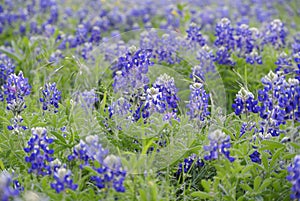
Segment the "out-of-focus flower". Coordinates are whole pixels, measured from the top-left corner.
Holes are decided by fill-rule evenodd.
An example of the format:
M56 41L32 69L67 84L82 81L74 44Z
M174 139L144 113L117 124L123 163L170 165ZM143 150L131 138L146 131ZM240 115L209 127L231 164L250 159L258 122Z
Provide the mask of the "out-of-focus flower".
M19 195L20 191L17 189L12 187L13 183L13 180L11 176L8 172L4 172L4 171L0 173L0 199L3 201L8 201L13 197L15 197Z
M74 184L72 179L71 178L72 172L64 167L66 166L62 166L54 170L53 176L55 180L56 181L50 184L51 188L55 189L57 193L59 193L67 188L74 190L76 190L78 186L77 184Z
M178 167L177 174L178 175L182 173L182 172L187 173L193 168L191 167L203 167L204 165L204 163L202 159L195 154L192 154L192 155L184 159L183 163L180 163Z
M209 98L209 94L207 94L203 86L203 84L199 83L195 83L192 85L190 85L190 88L191 92L189 101L187 105L188 111L187 113L190 117L190 119L196 119L201 121L205 121L204 120L210 113L208 109Z
M300 198L300 188L299 184L300 180L300 155L296 155L294 159L293 165L292 163L287 169L289 173L288 177L287 175L287 180L292 183L291 193L290 198L294 200L295 199L299 200Z
M46 83L42 91L43 97L44 98L40 98L40 101L43 105L43 110L52 111L55 113L58 112L58 108L59 106L58 104L61 98L61 92L57 89L56 84L57 83Z
M84 166L89 166L93 168L97 173L90 177L91 181L100 189L105 188L114 188L118 192L124 192L125 188L123 184L126 176L126 171L123 169L120 158L116 156L108 154L108 150L105 150L102 146L98 141L98 136L87 136L85 142L82 139L79 144L75 146L73 154L68 157L69 160L73 160L77 159L82 161Z
M236 159L234 157L230 156L230 152L229 149L231 146L230 140L230 136L228 136L220 130L216 130L210 133L209 134L208 138L210 141L210 145L206 146L204 146L204 151L208 151L209 153L209 155L205 155L204 158L206 160L211 160L218 159L223 155L231 162L232 162Z
M263 40L262 45L271 44L275 49L279 49L280 48L285 47L286 43L286 37L288 34L288 33L284 24L281 20L277 19L275 19L267 25L266 29L264 32L263 36Z

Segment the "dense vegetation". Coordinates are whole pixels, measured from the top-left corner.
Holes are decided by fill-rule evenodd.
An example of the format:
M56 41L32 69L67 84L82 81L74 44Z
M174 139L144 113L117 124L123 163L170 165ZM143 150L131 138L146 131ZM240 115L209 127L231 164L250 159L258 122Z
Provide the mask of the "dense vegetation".
M209 1L160 2L156 1L116 1L38 0L14 1L1 0L0 8L0 200L215 200L300 200L300 40L299 24L300 20L300 2L296 0L283 0Z

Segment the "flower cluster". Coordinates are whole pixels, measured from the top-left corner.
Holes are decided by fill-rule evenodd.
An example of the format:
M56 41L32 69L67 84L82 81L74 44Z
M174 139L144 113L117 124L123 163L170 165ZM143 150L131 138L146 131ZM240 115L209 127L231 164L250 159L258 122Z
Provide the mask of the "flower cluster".
M83 91L84 92L79 93L78 98L82 108L87 109L85 110L90 109L94 109L95 105L99 100L99 99L94 89L88 91L87 90Z
M216 130L210 133L209 134L208 138L210 141L210 145L206 146L204 146L204 151L208 151L209 153L209 155L204 156L205 161L206 160L210 160L219 159L222 153L230 162L232 162L236 159L234 157L230 156L230 151L228 150L231 146L230 140L230 136L226 136L226 134L220 130Z
M0 101L2 101L4 100L3 97L1 86L5 84L7 82L8 76L14 73L15 67L13 60L10 59L7 55L0 53Z
M18 115L14 117L10 120L12 125L7 126L8 130L12 130L18 133L22 128L22 130L26 130L27 128L26 126L22 125L23 121L23 120L22 116Z
M201 158L196 155L197 154L192 154L192 155L184 159L183 163L180 163L178 167L177 174L178 175L182 173L182 172L187 173L191 170L192 167L203 167L204 165L204 163Z
M231 24L231 21L227 18L222 18L217 24L215 29L215 33L216 39L214 43L217 47L223 47L229 50L230 50L234 49L235 44L234 39L234 29Z
M262 63L262 57L258 54L256 50L253 50L252 52L246 55L246 62L252 65L256 63L257 64L261 65Z
M59 106L58 104L61 98L61 92L56 88L56 84L55 82L53 83L49 83L45 84L43 91L42 89L43 98L40 98L40 102L43 103L43 110L52 111L53 109L54 113L58 112L58 110L57 110Z
M87 136L84 143L82 139L79 144L75 146L74 151L73 149L73 154L68 157L69 160L73 160L75 159L79 160L83 162L82 168L85 166L89 166L93 168L98 174L90 176L91 181L95 183L95 184L99 189L108 188L114 188L118 192L124 192L126 187L122 186L126 176L126 171L122 168L121 159L113 155L108 155L108 150L105 150L102 146L98 141L98 136Z
M243 122L241 127L240 129L240 133L239 137L241 137L247 132L251 132L252 130L255 134L257 132L256 123L254 122L249 121L251 122Z
M235 41L236 47L236 51L237 51L239 56L243 56L247 54L251 53L254 48L255 38L253 38L253 35L258 35L254 33L256 32L254 31L258 32L257 29L254 28L250 29L248 25L244 24L242 24L236 28Z
M8 103L7 109L12 111L14 115L20 114L26 107L24 99L24 97L29 95L31 92L31 87L28 82L28 79L23 77L23 73L20 71L18 75L14 74L10 74L7 79L7 82L3 85L4 95L4 96L6 96L7 105Z
M47 135L47 131L45 128L39 127L35 127L37 128L32 128L32 136L28 142L28 147L24 148L24 151L30 155L25 157L25 162L30 164L30 168L28 170L29 173L35 173L35 174L44 176L47 175L51 175L52 173L50 162L54 160L52 157L54 150L49 148L49 145L53 143L53 139L48 137Z
M285 26L283 22L280 21L282 20L276 19L275 19L267 25L265 32L264 30L264 35L262 45L271 44L275 49L279 49L280 48L285 47L286 43L286 38L287 34L288 34Z
M299 114L300 116L299 107L299 94L300 90L299 81L296 79L290 78L287 82L284 75L281 72L275 73L271 72L261 80L264 86L264 89L258 91L258 100L260 103L260 107L259 112L260 116L263 120L261 123L261 133L268 133L274 136L278 136L280 133L279 125L285 125L287 120L299 121Z
M74 184L72 179L71 178L72 173L70 170L66 169L65 165L63 166L56 166L55 170L54 168L53 176L55 180L56 181L50 184L51 188L56 190L57 193L59 193L63 191L67 188L74 190L76 190L78 186L77 184Z
M200 26L199 28L196 23L191 23L188 29L186 30L187 34L187 39L189 44L192 48L193 49L198 48L196 47L201 47L205 45L206 41L201 32Z
M259 108L257 104L258 104L258 101L254 99L254 95L250 92L244 88L242 87L241 89L236 96L235 103L232 104L232 108L233 108L236 115L239 115L243 113L247 113L247 114L251 112L256 113L258 112Z
M177 111L177 107L179 99L180 98L176 95L178 90L175 85L174 78L173 78L166 74L164 74L157 78L157 79L154 83L152 87L152 88L147 89L146 94L146 98L144 107L142 110L143 117L145 118L149 117L152 113L156 112L161 113L165 113L166 111L170 111L176 113Z
M13 188L12 185L15 182L12 179L11 175L8 173L3 171L3 172L0 173L0 200L4 201L8 201L11 200L12 197L14 197L18 196L20 192L19 189ZM18 181L15 181L16 184L18 184Z
M203 84L199 83L195 83L192 85L190 85L190 88L191 92L189 101L187 105L188 111L187 113L190 117L190 119L196 119L202 121L204 121L205 117L207 117L210 113L208 109L209 98L209 94L207 94L205 89L204 88Z
M135 53L133 49L131 51L127 52L125 56L120 57L115 65L113 65L112 69L114 72L114 80L113 87L115 92L119 92L126 93L130 94L135 93L135 90L143 88L149 83L149 79L146 75L148 71L149 66L153 65L150 59L152 56L152 50L145 50L141 49L136 51Z
M142 32L140 38L140 47L144 49L152 49L153 51L153 58L157 59L158 63L166 62L169 64L173 64L178 63L182 60L177 56L177 51L179 51L182 43L183 39L179 37L174 33L166 33L164 34L160 37L157 32L153 29L149 30L151 31L146 32Z
M258 151L254 151L253 153L249 155L250 158L252 162L259 163L260 165L261 161L260 154Z
M291 189L292 193L290 197L290 198L294 200L295 199L299 200L300 198L300 189L299 185L300 177L300 155L296 155L294 159L294 163L290 166L288 168L289 175L287 176L287 180L292 183L292 187Z
M197 53L197 60L199 60L200 64L194 67L193 66L193 71L191 75L190 76L191 79L192 77L194 82L198 82L201 81L197 79L201 78L203 82L205 79L205 75L209 72L215 72L216 70L215 64L214 63L214 59L215 57L210 47L206 45L204 45Z
M277 59L278 60L274 63L277 65L277 69L276 67L275 72L282 71L286 74L291 73L293 69L293 65L292 60L286 53L282 52Z
M108 108L109 115L110 119L113 115L117 114L118 116L125 117L132 112L131 108L131 104L125 99L122 97L116 101L111 104Z

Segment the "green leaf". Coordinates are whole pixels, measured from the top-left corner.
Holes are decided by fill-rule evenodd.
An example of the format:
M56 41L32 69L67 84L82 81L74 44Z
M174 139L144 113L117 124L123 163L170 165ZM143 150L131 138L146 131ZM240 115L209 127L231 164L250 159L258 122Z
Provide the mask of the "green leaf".
M50 132L61 142L64 144L66 144L66 141L64 137L63 139L63 136L55 131Z
M253 190L248 184L242 183L240 184L239 184L242 189L246 191L252 192Z
M296 155L296 153L286 153L283 157L283 159L291 159L295 157Z
M0 169L3 170L5 169L3 162L0 160Z
M289 144L294 147L296 149L300 149L300 144L292 142Z
M284 148L280 148L282 149L278 149L272 157L272 159L270 163L270 167L274 167L275 164L281 153L283 152Z
M147 199L147 195L144 189L141 189L139 190L140 200L145 201L149 200Z
M259 176L257 176L254 180L254 191L257 191L262 181L262 178Z
M206 180L201 180L201 184L205 191L208 192L210 191L210 181Z
M204 199L209 199L213 198L213 196L206 192L199 191L191 193L191 196L194 197L198 197Z
M262 163L266 171L267 170L269 169L269 167L268 159L265 152L262 152L261 157L262 155Z
M21 62L23 59L21 56L16 53L13 53L3 48L0 48L0 52L2 52L8 56L9 57L17 61L17 62Z
M270 178L265 179L264 181L258 190L260 192L264 190L266 188L272 183L272 179Z
M268 149L282 148L286 146L285 145L279 142L278 142L271 140L263 140L261 143L264 145L266 145L265 148Z

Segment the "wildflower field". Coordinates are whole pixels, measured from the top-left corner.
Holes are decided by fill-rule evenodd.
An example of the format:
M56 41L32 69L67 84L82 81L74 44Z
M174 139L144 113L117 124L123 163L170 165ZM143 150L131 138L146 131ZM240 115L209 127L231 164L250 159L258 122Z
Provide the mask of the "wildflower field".
M300 200L300 0L294 0L188 0L184 1L126 0L0 0L0 200L50 201L137 200L141 201L172 200L279 201Z

